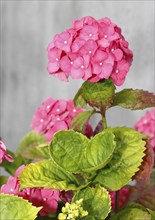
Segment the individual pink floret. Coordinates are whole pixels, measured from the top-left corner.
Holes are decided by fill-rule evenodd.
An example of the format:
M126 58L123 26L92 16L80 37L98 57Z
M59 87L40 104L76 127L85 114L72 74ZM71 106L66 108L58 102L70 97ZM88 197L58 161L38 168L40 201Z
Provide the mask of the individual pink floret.
M0 162L1 164L3 160L5 160L9 162L13 162L14 160L11 155L9 155L6 151L6 147L4 143L0 140Z
M97 20L90 16L86 16L78 20L74 20L71 28L55 36L53 41L49 45L47 50L48 52L48 58L49 60L47 68L49 73L57 77L62 80L67 81L70 76L74 79L81 79L92 82L96 82L107 79L111 78L114 84L118 86L123 84L130 67L133 58L133 54L129 47L128 43L125 39L121 32L121 29L108 18L104 18Z
M150 138L148 140L152 147L153 147L154 153L155 151L155 108L150 109L152 110L146 112L144 116L140 118L134 127L135 129L144 134L150 136Z

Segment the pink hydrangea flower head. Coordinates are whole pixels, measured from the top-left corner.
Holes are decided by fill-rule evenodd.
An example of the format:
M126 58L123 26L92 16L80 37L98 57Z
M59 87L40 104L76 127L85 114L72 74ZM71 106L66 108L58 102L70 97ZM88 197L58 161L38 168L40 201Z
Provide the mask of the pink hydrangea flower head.
M53 139L54 135L57 131L64 130L68 130L73 119L77 114L83 111L83 109L74 106L73 100L61 100L63 99L58 100L51 98L47 98L42 104L36 111L33 117L31 125L32 129L36 131L36 132L40 134L44 134L47 141L48 142L49 142Z
M11 155L7 154L6 149L6 147L4 143L0 140L0 162L1 164L3 160L5 160L9 162L13 162L14 160Z
M154 153L155 151L155 108L150 109L152 110L146 112L145 115L140 118L134 127L135 129L144 134L150 136L150 138L148 140L152 147L153 147Z
M129 48L129 44L125 39L121 32L121 29L108 18L104 18L97 20L90 16L86 16L78 20L74 20L71 28L55 36L53 41L49 44L48 51L48 58L49 60L47 69L49 73L57 77L62 80L67 81L70 76L74 79L81 79L86 80L92 82L97 82L101 80L105 80L111 78L114 84L118 86L123 84L132 62L133 54Z

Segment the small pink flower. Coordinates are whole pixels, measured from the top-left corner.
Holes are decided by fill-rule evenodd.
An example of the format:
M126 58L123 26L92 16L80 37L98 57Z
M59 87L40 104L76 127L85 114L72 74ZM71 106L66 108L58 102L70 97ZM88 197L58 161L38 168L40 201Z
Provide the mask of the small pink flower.
M97 50L97 51L93 57L92 59L93 73L99 77L101 80L101 78L108 79L110 77L113 67L114 63L114 59L111 55L106 52L102 50Z
M79 38L84 40L86 41L90 40L94 40L94 41L98 39L98 25L96 24L92 25L88 25L84 26L82 30L80 32Z
M13 162L14 160L11 155L7 154L6 149L6 147L4 143L0 140L0 162L1 164L3 160L5 160L9 162Z
M86 56L81 57L83 56L76 57L78 58L75 60L74 59L73 65L72 65L70 74L73 79L79 79L81 78L86 80L91 76L92 70L91 72L91 67L89 63L89 59L90 59L88 55L84 55Z
M49 62L48 63L48 71L50 74L54 73L58 71L60 67L60 60L61 52L62 52L61 50L56 48L53 48L49 50L48 53Z
M144 134L150 136L149 141L149 142L153 148L153 149L155 153L155 108L150 109L152 110L146 112L144 116L140 118L134 127L135 129Z
M112 80L115 85L120 86L124 83L128 70L129 72L129 67L130 67L128 62L126 60L122 60L118 62L117 61L117 66L116 64L111 75Z
M72 34L71 34L67 31L61 33L56 35L53 42L54 42L54 45L58 48L66 52L69 52L70 51L70 47L72 42Z
M72 120L79 112L84 111L80 108L74 107L73 100L55 100L51 98L47 98L42 104L36 111L33 117L31 125L32 129L34 129L37 133L42 134L44 134L47 141L48 142L50 142L53 138L54 134L58 131L63 130L68 130L70 126Z
M19 182L17 177L10 176L7 181L7 183L1 186L0 193L11 194L18 195L19 193L19 189L20 187Z

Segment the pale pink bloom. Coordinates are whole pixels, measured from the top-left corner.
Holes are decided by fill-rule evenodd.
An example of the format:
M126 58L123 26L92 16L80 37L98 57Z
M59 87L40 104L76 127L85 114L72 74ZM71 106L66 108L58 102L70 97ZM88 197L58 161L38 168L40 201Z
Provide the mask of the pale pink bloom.
M5 160L9 162L13 162L14 160L11 155L9 155L6 151L6 147L4 143L0 140L0 162L1 164L3 160Z
M97 43L93 40L88 40L88 41L84 43L86 44L83 44L81 48L79 50L79 54L83 55L81 56L86 55L93 56L98 47Z
M53 138L54 134L58 131L63 130L68 130L70 126L72 120L78 113L83 111L83 109L81 108L75 107L73 103L73 100L56 100L51 98L47 98L42 104L36 111L33 117L31 125L32 129L36 131L36 132L40 134L44 134L47 141L48 142L50 142Z
M155 153L155 108L150 109L152 110L146 112L144 116L140 118L134 127L135 129L144 134L150 136L149 141L149 142L153 148L153 149Z
M73 42L71 46L71 49L72 53L78 53L80 49L86 42L84 39L80 39L78 36Z

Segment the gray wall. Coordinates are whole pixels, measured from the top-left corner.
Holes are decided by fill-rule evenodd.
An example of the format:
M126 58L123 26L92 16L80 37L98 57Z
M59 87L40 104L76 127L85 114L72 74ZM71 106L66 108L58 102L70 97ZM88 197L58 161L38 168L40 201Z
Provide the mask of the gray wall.
M89 14L97 19L108 16L115 23L122 28L124 36L129 42L130 46L133 50L134 54L134 61L128 75L125 83L119 90L125 87L131 88L141 88L154 92L154 1L97 1L42 1L6 1L1 1L1 114L1 135L8 148L15 150L19 141L30 129L30 125L32 117L36 109L44 99L51 95L54 98L63 98L65 99L72 98L83 81L77 80L72 80L68 83L62 82L48 74L46 70L47 62L47 58L46 49L48 44L52 39L55 34L63 31L71 25L73 19L78 19ZM121 125L133 126L140 116L144 114L146 110L135 112L118 108L112 108L107 114L108 120L108 124L112 126Z

